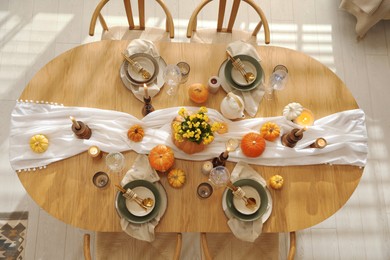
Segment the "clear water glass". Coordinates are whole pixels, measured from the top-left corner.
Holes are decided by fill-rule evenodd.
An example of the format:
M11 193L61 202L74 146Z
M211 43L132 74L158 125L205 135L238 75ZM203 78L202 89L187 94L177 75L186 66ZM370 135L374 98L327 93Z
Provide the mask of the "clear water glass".
M230 177L230 172L226 167L222 166L217 166L210 171L209 178L210 182L217 187L221 187L226 186L226 185L229 181Z
M171 96L175 96L176 94L181 81L181 72L179 67L175 65L167 65L163 72L163 78L165 83L168 88L167 90L167 94Z
M113 172L120 172L123 170L125 163L125 158L122 153L118 152L114 152L110 153L106 156L105 161L108 168Z

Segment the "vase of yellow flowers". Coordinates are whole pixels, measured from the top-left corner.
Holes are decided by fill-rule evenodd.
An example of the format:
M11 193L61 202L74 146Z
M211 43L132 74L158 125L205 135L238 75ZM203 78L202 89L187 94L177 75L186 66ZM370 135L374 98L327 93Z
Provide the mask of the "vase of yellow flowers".
M207 108L203 106L195 113L189 113L186 108L181 108L178 112L178 116L173 120L172 125L172 132L173 130L172 139L176 146L187 154L191 154L203 151L214 139L214 132L218 131L222 123L216 122L210 124L209 119L207 115Z

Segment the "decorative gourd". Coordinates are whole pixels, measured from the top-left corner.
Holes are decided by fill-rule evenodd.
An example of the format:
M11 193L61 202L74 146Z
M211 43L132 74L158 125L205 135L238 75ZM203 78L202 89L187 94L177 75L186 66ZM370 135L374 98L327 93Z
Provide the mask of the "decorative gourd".
M265 140L272 141L273 141L279 137L280 133L280 127L275 123L271 122L267 122L263 124L260 130L260 132L262 136Z
M49 142L48 138L45 135L41 134L37 134L33 136L30 139L29 143L32 150L36 153L41 153L45 152L48 148Z
M282 188L284 181L282 176L278 175L272 175L274 176L270 177L269 182L269 186L274 189L277 190Z
M284 107L283 112L283 116L285 116L287 120L293 120L299 116L302 113L303 107L300 103L293 102Z
M127 135L130 140L134 142L138 142L142 141L142 140L144 136L144 132L143 128L139 125L134 125L128 130Z
M261 155L264 152L266 145L264 138L259 134L254 132L250 132L243 136L243 137L241 141L241 149L244 154L248 157L257 157Z
M165 172L169 170L173 165L175 160L173 150L169 147L165 145L160 144L160 145L155 146L151 151L148 156L149 162L152 168L160 172Z
M199 104L207 101L209 93L208 92L208 88L204 85L200 83L195 83L191 85L190 84L188 92L190 99L194 102Z
M173 169L168 173L168 177L167 175L169 185L175 188L179 188L183 186L186 181L186 175L184 171L180 169Z

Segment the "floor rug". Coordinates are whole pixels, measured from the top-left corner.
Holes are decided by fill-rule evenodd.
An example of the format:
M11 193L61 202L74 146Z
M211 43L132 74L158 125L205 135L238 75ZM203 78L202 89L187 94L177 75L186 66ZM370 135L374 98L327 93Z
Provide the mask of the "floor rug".
M0 213L0 260L20 260L24 259L24 251L26 242L27 226L28 216L28 212L14 212L10 213Z

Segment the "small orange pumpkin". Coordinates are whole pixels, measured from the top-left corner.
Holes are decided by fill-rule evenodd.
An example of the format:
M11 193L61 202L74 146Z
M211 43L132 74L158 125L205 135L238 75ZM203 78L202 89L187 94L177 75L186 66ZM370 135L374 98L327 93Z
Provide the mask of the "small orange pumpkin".
M266 143L263 137L259 134L254 132L251 132L244 135L241 141L241 149L244 154L248 157L257 157L261 155L264 151L266 146Z
M271 122L267 122L263 124L260 130L260 132L262 136L265 140L272 141L273 141L279 137L280 133L280 127L275 123Z
M144 136L144 132L143 128L139 125L134 125L128 130L127 135L130 140L134 142L138 142L142 141L142 140Z
M277 190L282 188L284 181L282 176L278 175L272 175L274 176L270 177L269 182L269 186L274 189Z
M148 156L149 162L152 168L160 172L165 172L169 170L174 164L175 159L173 150L169 147L165 145L161 144L156 146L150 151L150 152Z
M200 83L195 83L191 85L190 84L188 91L189 96L192 101L199 104L207 101L209 95L208 88L204 85Z
M167 179L168 177L168 182L171 186L175 188L179 188L183 186L186 181L186 175L184 171L180 169L172 169L168 174Z

